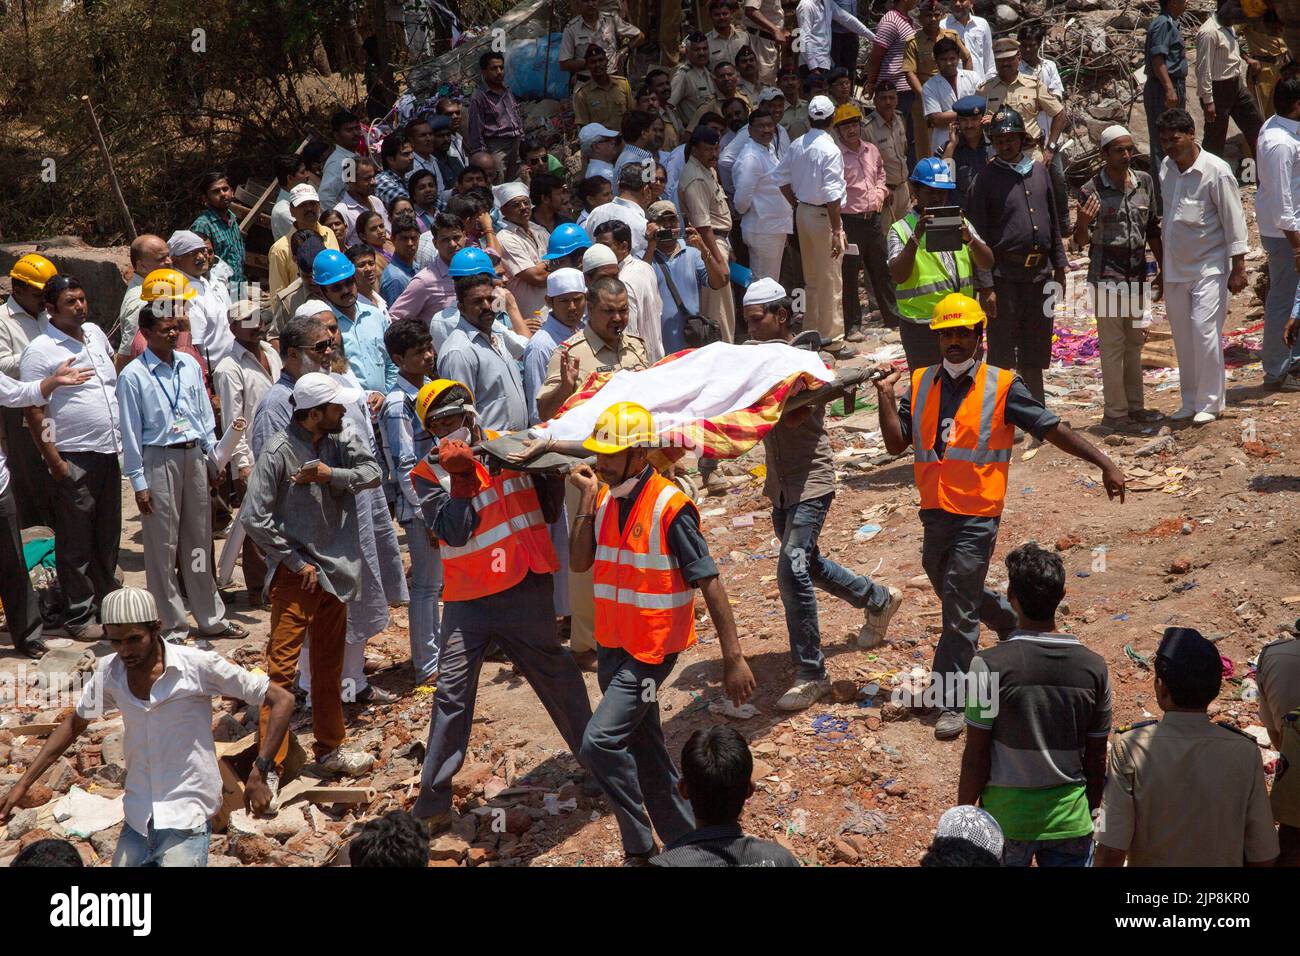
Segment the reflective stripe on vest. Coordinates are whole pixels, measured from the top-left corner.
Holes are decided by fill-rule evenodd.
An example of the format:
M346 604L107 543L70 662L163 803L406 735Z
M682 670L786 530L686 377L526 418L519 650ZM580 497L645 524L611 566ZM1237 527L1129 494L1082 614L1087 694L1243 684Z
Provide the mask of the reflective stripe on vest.
M623 527L619 529L618 504L605 486L600 491L594 520L596 547L593 568L593 592L596 614L595 640L604 646L622 648L644 663L661 663L666 655L680 652L695 643L694 591L681 574L680 565L668 546L665 532L683 508L695 506L677 487L656 472L648 478Z
M957 279L955 283L943 261L942 254L928 252L923 236L916 253L912 272L903 283L897 284L895 294L901 314L914 321L929 323L935 306L948 293L957 292L973 297L973 270L968 247L964 245L953 254L957 270ZM914 211L904 218L892 224L891 228L904 244L912 237L918 218Z
M478 528L463 546L453 546L444 541L437 542L443 566L443 601L467 601L502 592L516 585L530 572L541 574L557 572L559 564L531 476L506 470L494 477L476 460L475 467L480 489L470 501L479 518ZM450 492L451 476L441 465L425 461L416 466L426 480L431 474L446 491Z
M990 516L1002 513L1015 429L1005 421L1006 396L1014 376L1009 372L983 363L976 368L975 381L953 417L951 432L942 458L935 449L939 432L940 366L919 369L913 374L911 422L914 451L914 471L923 508L938 508L962 515Z

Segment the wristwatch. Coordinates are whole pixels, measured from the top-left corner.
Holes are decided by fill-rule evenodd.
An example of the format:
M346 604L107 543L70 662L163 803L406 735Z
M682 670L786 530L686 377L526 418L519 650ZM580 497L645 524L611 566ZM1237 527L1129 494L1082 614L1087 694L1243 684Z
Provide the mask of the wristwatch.
M275 762L273 758L265 757L257 757L254 762L255 767L264 778L275 769Z

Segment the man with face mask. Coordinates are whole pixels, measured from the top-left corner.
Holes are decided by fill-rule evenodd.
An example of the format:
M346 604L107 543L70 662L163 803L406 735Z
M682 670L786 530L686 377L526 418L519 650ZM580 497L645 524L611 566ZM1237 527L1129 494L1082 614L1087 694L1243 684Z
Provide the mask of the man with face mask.
M437 443L436 452L417 464L410 474L425 525L436 538L443 567L443 609L439 674L419 795L412 811L434 834L451 827L453 776L463 764L469 743L480 667L493 644L500 646L537 694L575 757L592 712L580 670L560 644L555 625L552 576L560 566L546 526L558 518L564 489L561 478L530 475L506 469L492 475L474 456L470 445L497 433L480 427L472 393L464 382L442 379L424 385L416 399L416 412Z
M1067 262L1051 178L1046 166L1032 157L1033 139L1027 134L1024 120L1015 109L1004 108L994 116L990 129L995 158L973 184L968 205L971 223L994 252L993 280L994 318L989 330L988 359L1000 367L1016 369L1038 402L1044 403L1043 371L1050 365L1055 303L1064 294Z
M921 498L922 564L942 604L942 632L932 666L932 685L924 700L941 711L933 733L940 740L956 739L964 728L962 683L978 645L981 621L1004 637L1018 625L1018 617L1004 597L984 587L1006 493L1014 431L1018 427L1099 468L1107 495L1124 499L1125 476L1109 458L1044 408L1015 373L975 360L986 318L977 301L955 292L935 304L930 326L937 334L943 363L913 370L902 401L896 405L895 386L903 373L882 364L877 382L880 424L887 452L896 455L913 446L915 478Z
M724 692L736 707L748 701L756 684L742 653L726 592L699 525L699 514L693 502L649 463L649 455L660 444L650 412L641 405L623 401L602 411L584 448L597 454L595 470L584 464L569 473L582 494L570 544L570 566L575 572L591 570L594 582L598 678L603 697L586 730L578 756L604 789L620 826L626 865L645 865L656 850L651 826L667 844L695 828L693 814L677 789L677 772L667 751L660 722L658 697L680 654L695 643L694 590L702 592L722 650Z

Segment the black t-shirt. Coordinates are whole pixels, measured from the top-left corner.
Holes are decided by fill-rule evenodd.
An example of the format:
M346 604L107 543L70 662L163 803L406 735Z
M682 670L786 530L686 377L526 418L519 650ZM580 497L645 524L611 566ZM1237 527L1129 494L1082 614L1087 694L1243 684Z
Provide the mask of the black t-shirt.
M799 862L788 850L776 843L745 835L738 824L700 827L671 844L662 853L649 860L652 865L662 867L800 867Z

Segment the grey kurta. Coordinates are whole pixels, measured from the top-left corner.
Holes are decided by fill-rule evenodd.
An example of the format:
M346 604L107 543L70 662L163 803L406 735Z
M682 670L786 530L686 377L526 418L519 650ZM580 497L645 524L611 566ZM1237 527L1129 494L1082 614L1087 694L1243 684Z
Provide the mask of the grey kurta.
M389 622L388 607L390 603L407 600L408 596L397 539L382 490L374 487L359 491L356 496L356 510L361 559L360 588L358 598L347 603L348 619L346 639L349 644L361 642L382 631ZM255 412L250 435L250 443L255 457L260 456L263 446L276 434L285 430L291 419L292 379L285 373L265 396ZM347 409L345 421L347 427L372 454L376 454L367 406L362 402ZM359 387L350 373L336 377L349 387Z

